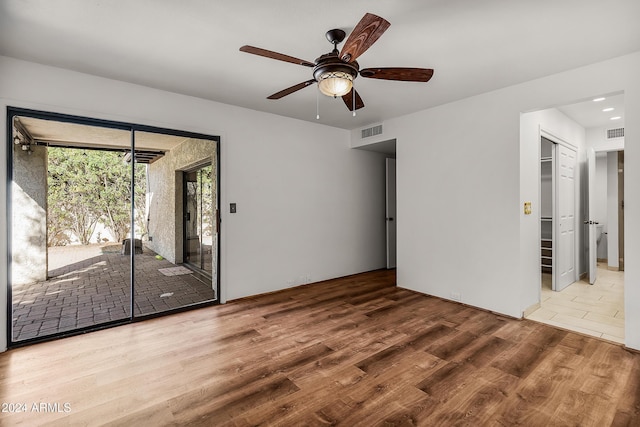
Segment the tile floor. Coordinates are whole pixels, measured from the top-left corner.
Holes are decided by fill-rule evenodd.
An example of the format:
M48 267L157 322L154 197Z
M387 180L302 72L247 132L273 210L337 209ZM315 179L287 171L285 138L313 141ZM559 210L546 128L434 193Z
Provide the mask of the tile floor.
M70 246L49 248L49 281L12 286L12 341L16 342L97 325L107 322L128 319L130 315L131 302L130 293L130 257L121 254L119 245L92 245L88 246ZM156 259L155 253L145 248L144 253L136 255L135 302L134 312L136 316L148 315L204 302L215 300L215 292L205 278L181 266L176 266L165 259ZM187 270L188 274L163 274L161 270L177 268Z
M551 274L543 274L541 302L541 307L526 317L533 320L601 338L618 343L624 343L624 272L606 270L606 265L598 263L598 277L595 284L591 285L585 280L577 281L560 292L551 291Z

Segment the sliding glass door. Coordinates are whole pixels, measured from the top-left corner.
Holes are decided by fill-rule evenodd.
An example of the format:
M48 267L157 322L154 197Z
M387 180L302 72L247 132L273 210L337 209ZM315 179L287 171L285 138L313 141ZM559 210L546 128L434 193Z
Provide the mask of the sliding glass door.
M9 303L9 339L12 345L59 336L131 321L136 318L216 302L219 289L217 275L218 243L215 217L218 207L218 140L188 133L141 127L133 125L10 108L7 138L9 187L7 209L10 267L7 272ZM191 187L186 171L196 171L195 188L194 230L185 219L187 188ZM191 239L198 242L193 252L185 251L185 243Z

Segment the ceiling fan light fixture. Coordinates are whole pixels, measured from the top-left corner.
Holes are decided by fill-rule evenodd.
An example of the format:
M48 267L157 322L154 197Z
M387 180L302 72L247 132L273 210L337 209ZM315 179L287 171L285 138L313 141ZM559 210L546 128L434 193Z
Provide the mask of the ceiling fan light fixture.
M343 96L351 91L353 84L353 76L348 73L340 71L327 71L318 76L318 85L320 92L327 96L336 97Z
M344 39L346 35L345 31L340 29L329 30L325 35L327 39L333 46L333 51L322 55L312 62L269 50L247 45L241 47L240 51L268 58L313 68L313 78L287 88L267 97L271 100L280 99L317 82L318 89L323 95L336 98L340 96L349 110L355 115L355 111L364 107L364 103L353 86L353 81L359 76L376 79L413 82L428 82L433 75L433 69L398 67L375 68L360 70L357 59L375 43L389 27L390 23L383 18L371 13L366 13L354 28L344 44L340 52L337 47ZM317 106L319 102L317 97Z

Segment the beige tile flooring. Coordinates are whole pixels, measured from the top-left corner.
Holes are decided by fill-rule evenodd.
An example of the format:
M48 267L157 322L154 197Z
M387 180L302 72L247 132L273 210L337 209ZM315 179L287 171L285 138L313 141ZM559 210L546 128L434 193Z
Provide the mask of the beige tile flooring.
M560 292L551 291L551 274L543 274L542 284L541 307L526 317L533 320L567 329L619 343L624 343L624 272L606 270L606 264L599 264L597 279L595 285L590 285L586 279L575 282Z

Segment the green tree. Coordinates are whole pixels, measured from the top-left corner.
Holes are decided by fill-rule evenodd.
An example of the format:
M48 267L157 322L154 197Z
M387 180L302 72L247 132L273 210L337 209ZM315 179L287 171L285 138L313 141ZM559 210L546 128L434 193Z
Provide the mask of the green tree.
M130 230L131 206L131 165L125 162L122 152L58 148L48 148L48 241L50 245L65 244L72 233L84 244L88 244L94 233L97 224L102 221L117 241L124 239ZM138 163L135 168L136 224L144 230L144 221L146 182L146 166Z

